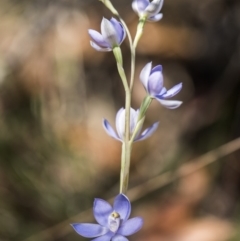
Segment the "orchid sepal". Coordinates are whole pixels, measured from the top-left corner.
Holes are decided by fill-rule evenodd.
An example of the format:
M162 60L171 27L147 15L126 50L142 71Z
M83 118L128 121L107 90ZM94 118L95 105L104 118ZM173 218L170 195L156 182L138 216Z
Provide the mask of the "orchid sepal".
M163 15L160 13L159 13L162 8L163 4L163 0L154 0L151 2L148 1L150 0L133 0L132 5L133 10L137 13L140 19L146 19L147 21L154 22L161 20Z
M88 32L89 34L91 39L90 43L92 47L98 51L105 51L105 52L113 50L115 47L119 47L125 38L126 36L126 31L124 27L121 22L117 21L114 17L109 20L103 17L101 24L101 33L91 29L90 28Z
M140 80L149 96L149 98L156 99L160 104L169 109L174 109L179 107L182 103L182 101L174 100L168 100L168 98L170 98L174 96L180 92L182 88L182 83L180 83L168 90L163 86L164 81L162 71L162 66L158 65L153 68L152 69L152 64L150 61L149 63L145 65L140 74Z
M103 126L108 135L119 141L124 142L125 140L125 110L126 109L122 108L117 112L116 119L116 132L106 119L103 119ZM140 141L147 138L144 138L144 132L140 135L145 116L139 120L139 111L141 110L135 110L131 108L130 111L130 142ZM156 129L155 127L154 132ZM149 137L150 135L146 136Z

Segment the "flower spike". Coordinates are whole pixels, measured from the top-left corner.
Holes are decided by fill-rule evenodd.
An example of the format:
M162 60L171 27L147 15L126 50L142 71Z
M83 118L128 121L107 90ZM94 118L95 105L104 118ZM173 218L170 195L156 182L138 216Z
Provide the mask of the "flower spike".
M168 90L163 86L163 82L162 67L161 65L155 66L157 67L152 68L152 63L150 62L143 68L140 74L140 79L147 92L151 97L156 99L158 101L164 106L169 109L174 109L178 107L182 104L182 101L172 100L165 100L172 97L179 93L182 88L182 83L180 83Z
M123 194L119 194L114 201L113 208L107 201L100 199L95 199L93 207L93 211L95 219L100 224L82 223L75 223L71 225L76 232L80 235L87 238L96 238L93 240L97 241L101 240L108 241L112 240L113 241L128 241L125 237L133 234L139 231L142 227L143 223L143 218L139 217L128 219L130 215L131 211L131 204L128 198Z
M163 15L162 13L159 13L163 5L163 0L154 0L151 2L148 1L150 0L134 0L132 3L132 7L134 11L138 14L140 18L143 18L147 20L152 22L156 22L162 19Z
M117 112L116 119L116 128L117 132L115 132L115 131L106 119L103 120L103 126L108 135L119 141L123 142L124 141L125 125L125 110L126 109L122 108ZM142 127L141 125L134 139L134 141L140 141L145 139L152 135L155 130L157 129L159 122L155 122L152 126L148 128L140 134ZM138 122L139 110L135 110L131 108L130 111L130 136L132 135Z
M109 22L109 19L103 18L101 24L101 34L95 30L89 29L89 34L91 38L91 39L90 43L92 47L98 51L109 52L107 51L112 51L115 47L119 47L125 38L126 36L126 32L122 24L115 19L116 18L111 18Z

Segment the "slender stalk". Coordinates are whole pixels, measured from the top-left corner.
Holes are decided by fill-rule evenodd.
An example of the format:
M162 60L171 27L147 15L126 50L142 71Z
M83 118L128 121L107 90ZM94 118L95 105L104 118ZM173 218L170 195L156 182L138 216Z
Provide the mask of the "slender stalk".
M131 141L130 139L131 145L134 141L136 136L139 132L141 129L145 119L145 117L141 118L143 119L138 120L137 124L135 128L131 137Z
M142 34L145 21L140 21L138 27L134 42L133 44L132 39L128 28L123 19L118 15L119 18L121 22L126 30L128 37L130 46L131 54L131 72L129 86L128 88L125 88L126 95L125 102L125 137L124 142L122 146L121 165L120 184L120 193L126 193L128 188L129 174L130 165L131 157L131 152L132 148L133 140L130 136L130 118L131 98L131 94L133 86L135 70L135 57L136 47L139 40ZM135 133L134 137L137 134Z
M122 147L121 164L120 183L120 193L126 193L128 188L129 173L130 165L131 152L132 146L130 141L130 118L131 98L131 92L129 88L129 86L126 90L125 88L125 138Z
M120 184L120 193L125 193L127 192L129 176L130 162L133 140L131 140L130 131L130 118L131 98L131 94L133 86L135 69L135 57L136 47L139 40L141 36L143 31L143 27L145 20L140 19L135 38L134 43L133 42L130 32L125 22L112 4L110 0L99 0L104 3L107 8L115 15L117 16L125 29L129 40L130 49L131 53L131 71L129 85L122 64L122 58L120 48L114 48L114 54L117 62L117 66L119 74L122 80L124 87L126 96L125 99L125 136L124 141L122 145L121 163Z
M131 70L130 85L130 90L132 93L134 79L135 69L135 62L136 50L134 46L131 46Z
M133 44L130 46L131 54L131 70L130 87L130 91L132 91L133 87L134 80L135 68L136 51L136 48L139 41L143 33L143 29L146 21L146 18L144 17L142 18L140 18L137 28L137 31L134 40Z
M127 78L126 77L125 72L121 64L117 63L117 65L118 71L122 81L124 88L125 92L129 92L129 87L127 82Z
M147 95L144 99L140 107L140 113L139 111L138 121L139 121L143 118L145 117L146 113L146 112L148 109L151 103L153 98L149 95Z
M117 64L120 76L121 76L124 86L126 95L125 102L125 137L124 141L122 145L121 164L120 183L120 193L125 193L127 192L129 176L130 160L131 156L132 142L128 141L130 140L130 113L131 97L131 93L129 88L127 82L124 71L121 71L124 69L119 65L121 64Z
M122 145L122 149L121 166L120 183L120 188L119 192L121 193L125 193L126 194L128 188L129 174L130 164L131 152L132 146L130 141L127 143L124 142Z
M119 49L115 48L116 50L113 51L117 62L117 65L118 71L123 83L125 91L125 138L122 147L121 163L120 184L120 193L125 193L127 192L129 176L130 161L132 145L132 142L128 141L130 140L130 118L131 98L131 92L129 88L125 72L122 66L122 62L120 61L119 60Z
M125 22L118 13L118 17L120 21L123 25L126 31L128 38L130 47L131 49L133 45L133 41L129 30Z
M125 22L121 17L119 14L118 16L126 31L129 41L131 56L131 67L130 84L130 91L132 92L134 78L135 68L135 53L136 43L135 45L135 46L134 46L132 38L129 30Z
M128 141L130 140L130 118L131 98L131 91L128 85L128 88L125 88L125 96L126 94L125 101L125 138L122 147L121 163L120 182L120 193L126 193L128 188L129 175L130 163L132 146L132 142ZM129 30L125 22L118 13L118 17L123 25L126 31L129 41L130 49L134 48L133 47L133 43L131 35ZM133 65L131 68L131 76L134 75L133 69Z

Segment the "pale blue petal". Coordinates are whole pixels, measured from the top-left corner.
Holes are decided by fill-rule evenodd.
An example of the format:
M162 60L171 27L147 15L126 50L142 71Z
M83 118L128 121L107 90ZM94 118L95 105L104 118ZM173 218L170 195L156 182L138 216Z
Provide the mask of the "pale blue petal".
M160 102L160 104L169 109L175 109L179 107L182 103L182 101L170 100L164 100L157 98L155 99Z
M126 109L122 108L117 112L116 119L116 127L118 135L121 140L124 140L125 126L125 110Z
M137 0L133 0L132 5L132 7L135 13L139 14L139 12L137 4Z
M117 233L124 236L128 236L133 234L137 232L142 228L143 224L143 219L140 217L136 217L131 219L130 219L123 223L120 227Z
M119 46L122 43L126 36L126 32L125 29L121 23L114 18L111 18L110 22L111 22L115 29L117 34L118 44Z
M129 241L127 238L121 235L118 234L116 235L112 238L112 241Z
M106 41L104 39L102 35L98 32L94 30L90 30L92 29L88 30L88 32L93 42L95 42L97 46L98 45L100 47L104 48L108 48L110 47Z
M91 46L96 50L99 51L104 52L108 52L112 50L111 48L103 48L99 46L95 43L92 41L90 41Z
M135 139L135 141L140 141L145 139L151 136L156 130L158 128L159 122L154 123L151 127L150 127L143 131L143 132L140 136Z
M116 212L120 214L120 218L124 221L128 219L130 215L131 211L131 204L128 198L123 194L120 194L115 198L113 208Z
M103 119L103 126L108 135L112 137L117 140L121 141L121 139L119 138L114 130L110 124L106 119Z
M94 216L97 222L103 226L107 227L108 223L108 218L110 214L111 214L113 210L111 205L107 202L105 200L99 199L96 198L94 201L93 210Z
M148 79L148 90L149 94L153 95L158 95L162 92L163 84L162 66L161 65L157 65L151 70L150 75Z
M151 62L147 64L146 64L144 68L142 70L140 74L140 80L142 83L146 90L147 92L148 90L148 81L151 71L152 66L152 62Z
M101 31L102 35L106 42L108 42L109 46L111 46L111 48L112 48L117 45L118 45L117 33L114 27L110 21L108 19L104 18L103 17L101 24Z
M162 65L158 65L154 67L151 71L150 75L155 72L162 72Z
M163 0L153 0L148 6L145 10L144 12L148 14L148 16L153 16L157 14L158 14L161 9L163 4Z
M164 98L170 98L174 96L179 93L182 88L182 83L180 83L176 85L170 89L163 95L161 96Z
M161 91L163 86L163 77L162 72L158 71L156 71L152 73L151 74L148 81L148 91L150 95L154 96L160 94Z
M111 239L114 235L114 233L110 231L104 235L99 237L92 240L90 241L110 241Z
M159 96L163 96L167 91L168 90L164 87L163 87L159 95Z
M136 2L135 5L133 9L134 9L135 7L136 11L134 10L135 12L140 13L144 12L144 11L150 3L149 0L137 0L133 2Z
M108 228L102 226L98 224L82 223L73 223L75 224L71 224L71 225L78 234L84 237L89 238L97 237L105 234L109 231Z
M147 20L150 22L156 22L162 19L163 18L163 14L162 13L158 13L160 14L157 14L148 18Z

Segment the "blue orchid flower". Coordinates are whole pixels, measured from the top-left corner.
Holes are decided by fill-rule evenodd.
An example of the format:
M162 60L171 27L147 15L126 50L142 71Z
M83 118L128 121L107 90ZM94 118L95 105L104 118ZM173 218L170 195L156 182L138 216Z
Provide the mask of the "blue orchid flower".
M103 119L103 126L108 135L119 141L123 142L124 141L125 133L125 110L126 109L122 108L117 112L116 119L116 126L117 134L110 124L106 119ZM160 122L156 122L150 127L145 130L141 133L141 129L139 130L134 139L134 141L140 141L145 139L152 135L153 133L157 128ZM132 135L137 124L139 114L139 110L135 110L131 108L130 111L130 136Z
M119 194L114 201L113 208L107 201L100 199L95 199L93 207L93 213L96 220L99 224L85 223L75 223L71 225L78 234L84 237L89 238L95 238L91 241L129 241L125 236L131 235L139 231L143 224L143 218L139 217L128 219L130 215L131 211L131 204L128 198L123 194Z
M88 30L91 39L90 43L92 47L98 51L109 52L107 51L112 51L114 47L117 47L121 45L126 36L126 32L122 24L115 19L116 18L111 18L109 22L109 19L103 18L101 24L101 34L98 32L92 29Z
M154 0L151 2L148 0L134 0L132 3L132 7L134 11L138 14L140 18L146 18L147 21L155 22L161 20L163 16L163 14L158 12L161 10L161 9L163 5L163 0Z
M168 90L163 86L163 82L162 67L161 65L158 65L152 69L152 63L150 62L143 68L140 74L140 79L147 92L151 97L156 99L160 104L169 109L174 109L178 107L182 104L182 101L172 100L165 100L172 97L179 93L182 88L182 83L180 83Z

